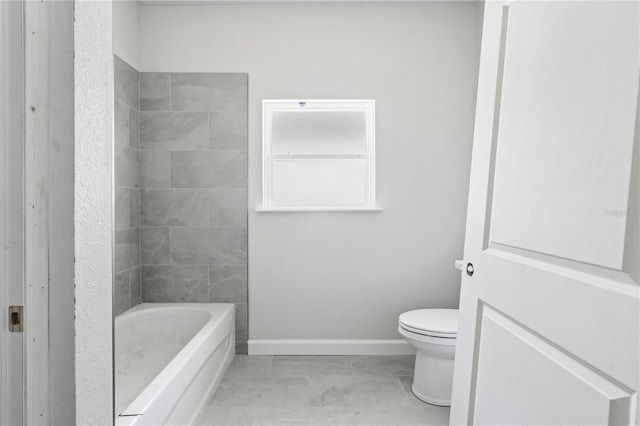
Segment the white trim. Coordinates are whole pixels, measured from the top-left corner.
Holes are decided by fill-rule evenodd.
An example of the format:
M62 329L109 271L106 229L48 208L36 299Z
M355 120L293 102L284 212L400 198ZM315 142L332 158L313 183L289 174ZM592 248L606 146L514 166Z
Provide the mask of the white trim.
M383 210L381 207L367 208L339 208L329 207L325 208L313 207L307 208L299 207L294 208L271 208L267 209L261 208L257 208L255 212L262 213L304 212L380 212Z
M248 353L251 355L411 355L415 354L415 349L402 339L374 340L332 339L286 339L282 340L248 340Z
M375 103L375 100L369 99L309 99L301 98L299 99L265 99L262 101L264 106L265 103L270 104L279 104L277 103L286 104L297 104L301 102L304 103L319 103L323 104L346 103L348 104L353 103L368 103L372 102Z
M348 4L352 3L359 4L367 4L371 3L378 4L398 4L429 3L439 0L137 0L138 6L189 6L212 5L226 5L281 4ZM461 2L469 0L448 0L452 2Z

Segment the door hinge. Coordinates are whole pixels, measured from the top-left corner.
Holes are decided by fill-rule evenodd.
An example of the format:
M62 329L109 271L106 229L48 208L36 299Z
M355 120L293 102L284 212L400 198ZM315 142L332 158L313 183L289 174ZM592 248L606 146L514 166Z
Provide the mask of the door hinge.
M23 314L24 306L9 306L8 315L9 332L23 332Z

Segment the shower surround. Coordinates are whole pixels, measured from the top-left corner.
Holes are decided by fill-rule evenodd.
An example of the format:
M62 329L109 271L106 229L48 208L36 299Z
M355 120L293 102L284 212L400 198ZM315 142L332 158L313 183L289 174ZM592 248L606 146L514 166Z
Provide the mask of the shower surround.
M139 75L139 101L140 108L138 165L140 194L139 224L141 295L141 302L223 302L236 304L236 352L247 353L247 104L248 74L210 73L143 73Z
M115 227L114 276L114 299L113 303L114 315L118 315L141 302L140 233L139 222L140 190L139 161L140 130L139 121L140 114L139 73L128 64L116 56L114 60L115 91L114 110L114 119L115 213L114 223Z

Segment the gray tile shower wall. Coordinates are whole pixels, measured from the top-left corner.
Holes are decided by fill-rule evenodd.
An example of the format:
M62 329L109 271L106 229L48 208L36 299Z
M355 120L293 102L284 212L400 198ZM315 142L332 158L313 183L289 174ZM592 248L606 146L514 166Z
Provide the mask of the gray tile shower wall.
M140 128L139 175L140 197L141 291L142 302L223 302L236 304L236 325L237 353L247 353L247 320L247 110L248 78L246 74L194 73L144 73L140 74ZM117 219L124 222L126 214Z
M141 257L140 234L140 198L139 155L140 137L139 72L115 55L114 60L114 80L115 90L114 113L114 145L115 187L115 273L113 310L116 316L141 302L141 274L140 261Z

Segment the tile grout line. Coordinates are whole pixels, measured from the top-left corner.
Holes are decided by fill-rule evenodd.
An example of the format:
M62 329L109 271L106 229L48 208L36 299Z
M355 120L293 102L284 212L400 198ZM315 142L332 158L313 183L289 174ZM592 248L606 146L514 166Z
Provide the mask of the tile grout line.
M212 298L211 291L211 268L209 265L207 268L207 290L208 288L207 295L207 302L210 303L211 303L211 296Z
M131 291L131 273L127 271L128 292L127 297L128 302L128 306L127 310L132 308Z
M264 377L273 377L271 376L270 375L272 367L273 361L274 356L272 355L271 354L269 362L269 366L267 368L266 376Z
M141 141L142 119L141 109L142 109L141 103L142 95L141 86L142 80L140 71L138 74L138 128L137 161L138 183L138 227L139 264L140 297L139 303L143 303L143 287L142 254L143 250L142 227L142 209L143 201L142 203L143 192L141 174Z
M402 384L402 381L400 380L400 376L396 376L399 385L405 400L406 400L407 403L411 403L411 402L407 393Z
M207 226L210 227L211 223L211 212L209 188L206 188L206 214ZM211 280L211 267L210 264L207 268L208 283L208 302L212 302L213 292ZM211 130L209 114L207 112L207 142L209 142ZM169 79L170 79L169 92L169 108L172 109L171 89L172 83L172 74L170 74ZM237 328L238 319L235 315L237 312L237 305L234 305L235 312L234 316L234 329ZM234 352L237 352L238 342L237 335L236 338ZM206 145L209 147L209 144Z
M138 198L137 203L138 209L137 213L138 247L138 253L139 257L138 268L139 294L138 304L143 302L142 260L142 249L143 245L142 234L142 229L141 225L142 221L142 189L140 147L141 149L141 115L140 111L141 107L141 75L138 70L138 113L137 134L138 138L137 145L137 156L136 160L137 174L137 180L138 184L137 191ZM132 190L130 190L131 195Z

